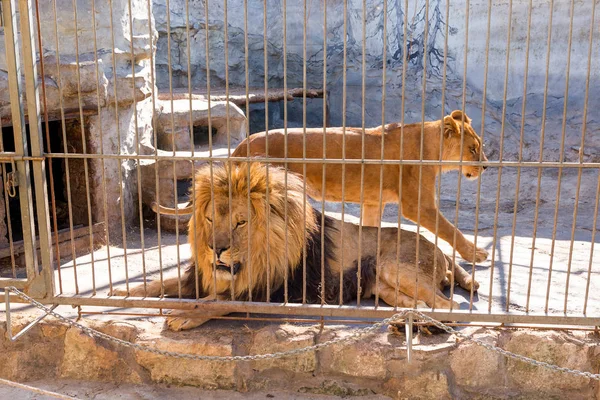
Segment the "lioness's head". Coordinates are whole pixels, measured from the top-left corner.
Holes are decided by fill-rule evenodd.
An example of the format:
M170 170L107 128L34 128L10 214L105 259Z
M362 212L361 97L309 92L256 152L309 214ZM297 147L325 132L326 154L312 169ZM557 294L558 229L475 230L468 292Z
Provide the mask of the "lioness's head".
M472 161L477 162L482 161L486 162L487 158L484 153L482 141L471 125L471 120L466 114L459 110L455 110L451 114L444 117L444 132L443 155L443 160L458 161ZM488 167L484 166L476 166L468 165L462 167L462 172L464 176L470 179L475 179ZM444 171L460 169L458 166L450 166L442 168ZM462 137L462 154L461 151L461 135ZM462 129L464 120L464 132Z
M218 292L228 290L233 280L236 296L258 285L265 287L268 275L272 288L282 284L287 268L293 268L298 264L304 244L305 236L303 231L305 217L307 229L314 229L315 223L312 209L309 205L305 211L302 180L289 172L285 186L285 170L270 165L268 175L266 165L254 162L228 166L224 165L215 165L212 170L208 165L197 171L194 195L194 215L190 220L188 236L193 257L197 257L205 291L211 290L216 277Z

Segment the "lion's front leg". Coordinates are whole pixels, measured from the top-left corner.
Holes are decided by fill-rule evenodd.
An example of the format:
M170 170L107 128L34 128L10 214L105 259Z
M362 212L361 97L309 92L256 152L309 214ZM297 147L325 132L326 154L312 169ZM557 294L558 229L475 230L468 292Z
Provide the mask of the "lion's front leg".
M161 281L159 280L154 280L147 283L145 288L143 284L129 289L129 293L126 288L120 289L113 289L109 294L109 296L119 296L142 297L159 297L163 291L164 286L164 295L173 295L177 294L179 282L179 278L175 277Z
M166 323L169 329L173 331L179 331L192 329L201 325L216 317L226 315L226 313L218 312L207 312L183 310L172 310L168 312L169 315L166 320ZM219 300L223 300L225 299L215 295L211 295L198 300L202 301ZM199 317L191 317L190 314L199 314Z

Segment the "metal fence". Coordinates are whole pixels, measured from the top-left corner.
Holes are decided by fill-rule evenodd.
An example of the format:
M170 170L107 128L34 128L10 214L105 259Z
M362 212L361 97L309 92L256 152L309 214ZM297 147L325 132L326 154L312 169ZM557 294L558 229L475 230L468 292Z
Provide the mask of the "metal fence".
M596 1L583 4L550 0L534 8L533 2L512 0L506 5L466 0L459 5L437 0L291 2L281 1L174 1L124 0L105 3L51 0L2 0L2 25L5 47L0 79L9 96L0 97L3 144L1 151L6 233L0 251L3 256L1 286L17 286L49 304L83 306L82 313L161 315L164 308L198 312L270 314L269 319L303 320L310 317L326 317L331 321L379 318L393 314L398 306L368 299L317 304L230 299L199 302L200 292L145 298L109 295L109 291L183 275L191 253L185 242L188 221L183 215L163 216L152 212L152 203L173 207L190 200L184 194L196 185L194 170L202 165L250 159L230 156L241 139L257 131L282 128L285 139L292 126L321 129L324 134L333 126L361 137L360 157L347 156L344 143L341 158L326 157L333 145L323 145L323 157L252 157L254 161L285 164L320 165L325 176L328 166L342 166L339 180L345 200L349 168L360 165L359 184L363 199L367 167L379 166L379 209L385 226L399 226L422 233L481 282L478 292L449 288L446 294L461 305L460 309L427 308L426 313L436 319L487 324L600 326L595 246L600 195L599 123L596 117L598 70ZM436 207L491 254L486 262L469 263L438 239L439 215L431 232L423 228L423 214L401 221L402 208L392 203L385 209L384 167L400 168L416 167L420 182L423 168L488 167L475 183L464 183L461 175L446 174L434 181ZM367 157L364 137L377 125L418 123L423 133L429 120L442 120L455 109L466 111L485 144L489 160L480 153L475 161L458 160L427 159L422 135L417 159L384 159L385 139L375 157ZM360 205L327 203L325 198L310 204L344 222L363 223ZM423 184L413 193L397 193L399 201L409 195L421 204ZM459 121L461 139L466 135L466 116ZM361 227L356 251L362 253ZM247 314L223 318L260 318ZM379 229L376 254L382 252Z

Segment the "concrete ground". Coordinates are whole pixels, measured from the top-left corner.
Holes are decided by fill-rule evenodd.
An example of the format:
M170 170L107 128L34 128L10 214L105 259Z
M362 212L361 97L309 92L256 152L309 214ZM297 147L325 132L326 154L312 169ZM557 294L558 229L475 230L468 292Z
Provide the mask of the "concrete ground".
M535 248L532 239L535 215L536 171L523 169L515 218L516 170L506 168L502 173L501 191L496 219L496 189L498 182L497 171L487 171L483 176L481 184L477 245L490 251L490 259L474 267L475 276L481 285L473 300L473 311L478 312L498 312L506 310L507 303L511 311L543 312L547 304L549 313L582 315L585 301L586 287L589 281L587 316L600 316L600 284L598 262L600 258L600 246L595 246L592 254L591 243L596 195L597 171L585 171L582 175L576 224L572 241L572 226L577 180L577 171L564 169L556 224L555 241L553 242L554 215L556 203L556 170L543 172ZM120 246L103 247L91 254L64 263L56 273L57 291L66 294L92 294L95 286L96 296L105 297L109 289L109 270L113 286L124 287L127 281L132 285L141 283L144 269L149 279L158 279L161 264L165 276L175 276L191 254L183 226L178 239L174 233L163 232L159 238L153 217L145 220L143 232L138 228L127 231L127 249ZM478 182L462 179L458 211L458 226L469 237L473 239ZM442 180L441 208L448 220L455 221L457 174L446 174ZM393 226L397 220L397 207L389 204L384 213L384 226ZM357 205L346 204L344 220L358 222L359 209ZM469 308L469 294L457 287L455 291L455 298L464 310ZM326 210L329 215L340 218L341 204L327 203ZM440 239L439 245L446 254L452 254L452 248ZM84 308L84 311L116 311L109 308ZM403 220L403 228L415 230L415 224ZM472 265L463 261L457 254L457 261L470 270ZM76 310L69 307L61 307L65 313L73 315ZM421 233L433 241L434 235L422 228ZM496 231L493 227L497 218Z

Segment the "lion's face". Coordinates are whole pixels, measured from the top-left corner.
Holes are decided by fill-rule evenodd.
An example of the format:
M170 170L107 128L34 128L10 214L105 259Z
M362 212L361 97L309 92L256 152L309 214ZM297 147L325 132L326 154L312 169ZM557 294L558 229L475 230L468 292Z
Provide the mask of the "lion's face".
M458 110L449 115L444 118L445 131L444 140L443 159L453 161L484 162L488 161L483 149L484 146L482 141L471 125L471 119L465 114ZM487 167L485 166L467 165L462 167L462 174L469 179L476 179ZM462 154L461 151L461 133L463 120L464 115L464 132L462 136ZM446 170L451 170L460 169L457 166L443 168Z
M228 280L233 280L247 263L248 255L248 224L252 217L249 213L247 202L240 199L232 199L231 209L228 199L217 199L208 204L205 213L205 220L203 224L204 233L208 246L210 259L216 259L216 267L217 279Z
M254 291L264 293L268 285L274 290L282 284L287 272L298 265L308 232L314 232L316 225L312 208L304 207L303 184L301 178L289 173L285 185L285 170L273 167L267 172L266 165L256 162L230 165L216 165L211 169L209 164L197 170L194 191L194 217L189 220L188 239L202 279L202 289L208 293L225 293L233 289L235 297Z

